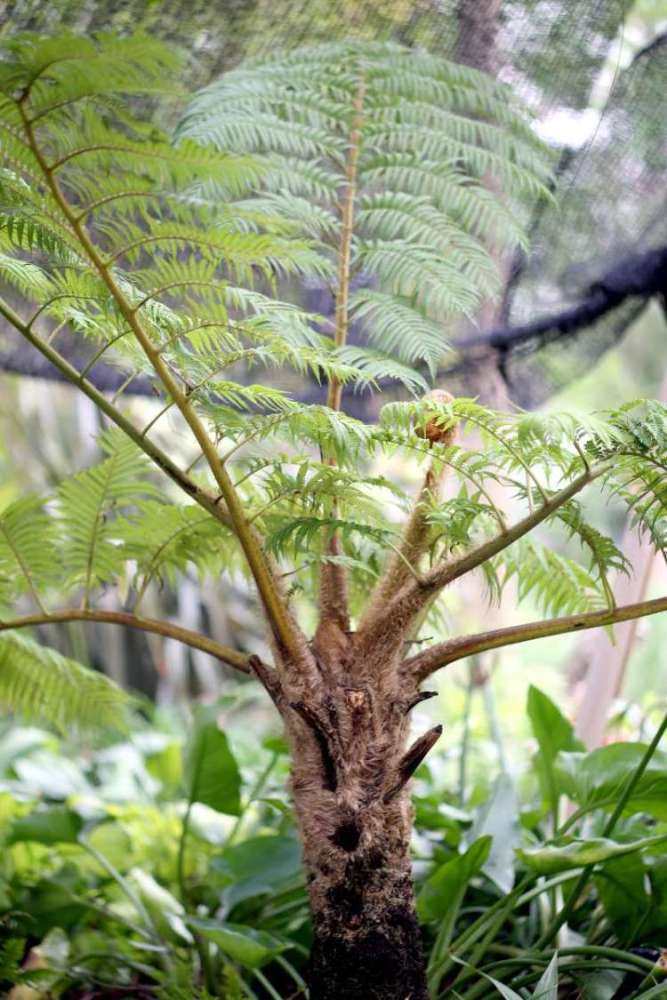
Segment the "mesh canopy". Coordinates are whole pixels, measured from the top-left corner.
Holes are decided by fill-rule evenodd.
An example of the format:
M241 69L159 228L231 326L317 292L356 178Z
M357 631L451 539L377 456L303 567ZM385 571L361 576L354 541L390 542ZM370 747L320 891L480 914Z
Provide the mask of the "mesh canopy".
M535 216L530 257L516 261L501 317L508 329L502 363L513 393L522 402L534 405L574 378L620 339L652 296L667 292L667 192L664 184L667 141L664 112L664 95L667 91L667 35L637 55L628 68L620 72L592 138L576 154L562 157L557 186L558 202ZM541 319L546 320L533 337L517 336L512 347L512 327L518 336L524 323L538 326Z
M529 256L501 262L507 279L505 295L497 312L486 310L478 330L459 330L459 356L441 374L453 391L468 394L478 392L481 368L494 367L506 382L510 397L524 406L535 406L592 365L604 352L617 343L651 298L664 289L667 228L664 163L667 146L663 100L667 89L667 34L658 36L623 67L614 55L625 29L630 0L394 0L258 0L183 4L177 0L109 0L102 2L67 0L46 5L39 0L20 0L5 9L3 32L72 30L81 32L142 30L175 43L187 52L186 82L190 88L202 86L242 60L314 42L349 37L389 39L428 50L496 74L515 89L545 127L559 119L555 202L534 206ZM604 73L614 78L587 141L573 149L565 145L584 111L597 101ZM375 407L355 401L352 409L371 415ZM16 354L5 348L15 370L22 370ZM114 382L115 372L98 373ZM134 391L147 388L137 379Z

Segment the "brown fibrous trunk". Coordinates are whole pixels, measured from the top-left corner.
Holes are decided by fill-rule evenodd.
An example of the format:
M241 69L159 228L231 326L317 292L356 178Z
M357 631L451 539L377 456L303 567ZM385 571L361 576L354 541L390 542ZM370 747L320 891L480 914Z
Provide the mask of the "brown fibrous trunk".
M406 753L407 713L416 700L414 691L402 690L398 669L373 670L354 662L354 644L347 635L332 636L330 626L320 631L313 648L318 672L306 685L303 672L294 672L295 684L285 684L283 712L293 757L293 795L302 841L314 936L310 962L309 983L311 1000L427 1000L424 958L416 914L409 853L412 812L407 787L410 776L440 732L435 728Z

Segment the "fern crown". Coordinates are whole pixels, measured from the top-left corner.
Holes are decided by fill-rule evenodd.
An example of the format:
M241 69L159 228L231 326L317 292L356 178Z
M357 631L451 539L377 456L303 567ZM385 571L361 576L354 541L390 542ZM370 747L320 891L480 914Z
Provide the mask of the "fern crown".
M525 236L517 218L520 206L544 195L548 173L544 150L503 86L477 71L392 44L347 43L321 46L236 69L195 96L176 133L222 151L254 155L264 168L259 187L247 207L275 211L293 220L302 233L319 241L334 259L351 225L349 315L358 325L366 349L342 350L342 357L379 372L380 353L410 366L423 360L433 372L447 349L447 337L457 315L473 316L480 300L498 291L498 273L487 247L521 242ZM355 200L354 216L347 218L342 207L352 186ZM218 199L221 193L212 181L201 191L204 198ZM507 204L490 193L496 183L508 195ZM351 172L350 147L359 147Z
M454 484L445 502L426 489L420 501L424 545L408 579L439 572L448 580L479 565L493 595L512 579L549 614L593 610L613 604L609 573L627 567L613 540L588 524L577 493L592 482L624 507L657 547L665 547L667 414L660 404L636 402L592 419L494 413L472 400L390 402L374 427L355 421L341 409L339 389L391 377L420 394L425 386L420 362L436 369L448 327L493 291L497 281L487 245L522 237L515 220L523 204L543 194L546 170L541 149L504 88L473 71L391 45L323 46L234 71L195 97L173 140L141 115L176 72L172 53L147 39L23 38L4 43L0 74L0 275L9 292L0 302L0 312L26 340L94 401L116 430L103 436L101 462L62 483L53 495L21 499L0 512L0 615L6 623L13 608L46 615L66 590L85 612L103 587L121 580L136 613L149 586L194 566L201 572L251 572L268 616L287 645L295 633L289 603L294 591L313 596L322 566L338 565L349 578L353 614L362 609L373 582L401 543L401 517L412 505L411 491L386 461L399 454L414 464L448 469ZM116 365L130 381L137 373L154 379L157 400L148 407L102 396L86 378L100 360ZM308 281L330 283L335 301L335 319L313 315L289 300L289 290ZM2 664L36 658L34 647L10 633L0 637L0 698L24 690ZM469 427L481 436L479 450L427 441L423 427L432 420ZM298 405L287 390L306 375L328 384L328 405ZM494 499L493 483L504 487L524 517L516 527ZM261 381L268 367L278 369L280 382ZM346 337L352 322L363 331L357 343ZM62 345L75 341L77 369Z

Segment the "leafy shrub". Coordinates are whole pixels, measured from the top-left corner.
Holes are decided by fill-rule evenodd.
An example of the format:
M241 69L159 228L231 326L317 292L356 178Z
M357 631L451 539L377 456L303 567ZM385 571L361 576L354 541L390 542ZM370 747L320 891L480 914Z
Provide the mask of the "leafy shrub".
M310 930L296 825L285 793L286 748L272 737L251 752L232 735L231 747L212 708L200 713L187 742L178 726L135 721L127 738L99 741L93 750L40 729L6 725L0 739L2 985L31 983L52 997L80 997L109 987L132 986L136 995L282 997L301 995ZM570 725L544 693L531 688L527 708L538 752L519 779L500 772L477 805L459 808L448 791L450 777L423 764L415 787L418 908L429 954L429 974L434 997L525 996L522 983L544 998L649 996L661 977L655 962L667 932L667 754L640 743L619 743L585 754L575 739ZM557 924L567 915L570 931L555 953Z

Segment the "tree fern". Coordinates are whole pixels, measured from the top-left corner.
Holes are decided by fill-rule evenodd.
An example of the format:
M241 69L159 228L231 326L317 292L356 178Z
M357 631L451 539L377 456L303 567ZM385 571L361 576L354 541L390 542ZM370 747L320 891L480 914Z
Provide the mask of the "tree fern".
M253 576L276 647L299 659L308 647L281 581L317 602L317 580L347 580L351 618L365 636L387 636L427 601L433 603L446 584L480 567L494 592L516 580L520 597L535 601L548 613L596 613L602 602L612 606L611 573L626 566L614 542L588 523L577 496L592 488L625 505L657 546L665 542L665 408L637 403L590 418L493 413L475 401L426 396L422 360L434 371L445 347L445 330L492 292L496 278L487 246L520 241L522 207L543 195L544 154L506 88L473 71L389 44L323 46L235 70L193 99L174 141L142 117L151 105L133 98L173 91L173 56L146 39L45 40L28 36L6 43L0 69L4 163L0 179L0 271L20 305L0 301L0 309L21 335L88 395L123 435L105 439L106 459L63 483L53 496L18 503L0 518L1 601L28 594L49 614L89 620L97 590L122 575L134 574L135 594L192 566L211 574L243 567ZM154 379L157 401L150 413L104 397L86 378L99 359ZM372 427L344 413L339 390L366 387L390 378L420 400L387 404ZM303 279L331 284L336 315L331 320L287 300ZM416 502L393 468L384 480L369 463L401 454L426 484ZM289 392L305 375L326 384L327 404L298 405ZM86 358L76 370L59 352L61 330L75 334ZM162 448L168 420L186 445L187 460ZM450 441L449 428L474 429L481 445L472 451ZM189 501L172 504L162 473ZM432 485L446 474L452 482L446 501ZM226 651L227 661L246 671L251 668L239 652ZM494 499L497 484L512 498L511 511ZM347 340L351 322L357 324L358 341ZM268 368L279 371L270 385L262 377ZM368 601L374 580L382 599Z
M358 966L374 955L410 954L403 983L391 962L371 962L376 996L427 996L415 911L409 887L409 779L442 730L436 726L406 748L407 712L421 701L420 682L444 664L487 649L667 611L667 597L615 608L609 572L626 566L613 540L587 521L581 495L595 490L630 509L640 529L661 545L667 511L663 476L667 418L664 405L635 403L589 419L492 412L473 400L454 400L441 390L427 394L417 362L436 370L448 328L490 294L495 281L488 248L517 242L524 205L543 197L547 174L541 149L507 89L477 72L395 46L354 43L299 51L232 72L194 99L174 142L145 118L152 103L135 98L173 90L171 53L147 40L22 38L3 44L0 65L0 140L5 158L0 194L0 269L16 300L0 300L0 314L117 428L102 462L64 482L55 495L6 510L0 544L3 601L30 594L43 608L0 621L0 698L62 725L110 716L120 699L114 686L17 633L29 625L74 621L122 624L181 640L261 682L285 724L294 761L293 789L309 878L316 950L311 995L361 996ZM96 590L132 573L138 603L149 584L194 566L202 572L246 570L256 586L272 664L167 621L94 607ZM409 655L425 621L444 627L448 586L478 570L496 597L508 583L546 612L547 620L446 639ZM103 395L86 376L100 359L153 378L157 400L149 412ZM366 426L344 413L342 386L362 387L385 377L402 382L418 399L386 405L376 425ZM285 301L306 278L332 287L332 321ZM325 383L326 404L298 405L289 393L306 373ZM59 337L67 328L86 356L78 369L62 353ZM479 444L472 451L454 441L457 428L475 430ZM355 865L355 926L350 930L349 865ZM400 478L408 467L420 480L414 496ZM263 384L261 370L278 367L278 384Z
M137 591L136 608L151 581L174 583L179 572L185 572L191 565L203 572L229 572L236 556L231 536L221 532L219 523L196 505L173 505L153 500L140 500L137 509L125 519L116 523L114 532L120 557L136 565Z

